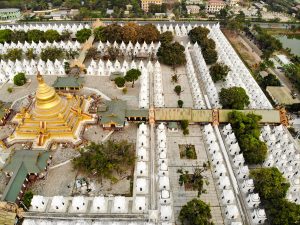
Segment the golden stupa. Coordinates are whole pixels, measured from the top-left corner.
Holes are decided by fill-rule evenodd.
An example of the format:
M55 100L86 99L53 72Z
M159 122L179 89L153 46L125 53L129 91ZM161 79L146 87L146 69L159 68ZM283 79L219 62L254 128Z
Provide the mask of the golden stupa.
M28 109L23 109L13 118L12 122L17 123L17 126L13 134L8 138L8 142L31 141L33 142L33 146L38 148L45 147L52 141L67 142L71 142L75 143L78 142L81 129L85 123L94 122L94 117L86 112L90 102L82 97L69 94L58 94L53 87L48 86L44 81L43 77L38 73L37 77L38 85L33 103Z

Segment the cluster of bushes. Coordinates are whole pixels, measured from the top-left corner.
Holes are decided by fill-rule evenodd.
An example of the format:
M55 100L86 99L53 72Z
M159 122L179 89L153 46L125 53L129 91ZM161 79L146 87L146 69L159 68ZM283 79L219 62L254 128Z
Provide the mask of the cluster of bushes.
M209 65L215 64L218 58L218 55L215 49L216 45L214 41L206 36L211 32L207 28L203 27L196 27L191 30L188 35L192 43L196 43L196 41L201 48L202 54L206 63Z
M277 168L273 167L274 168L263 168L251 170L250 177L254 180L255 192L259 193L260 198L266 211L267 216L270 225L294 225L299 224L300 218L300 205L290 202L286 199L286 195L290 185Z
M297 89L298 90L300 91L300 64L298 63L296 64L292 64L286 65L284 66L284 70L285 74L295 86Z
M56 59L60 60L64 58L71 59L75 58L76 54L77 56L79 52L71 50L67 51L61 48L53 47L49 47L42 49L40 56L40 57L43 61L47 61L48 59L52 61L55 61ZM5 54L0 55L0 59L13 61L20 60L25 56L28 60L35 59L39 56L35 53L33 49L29 49L24 53L22 49L17 48L13 48L8 50Z
M228 66L222 63L216 63L212 65L209 70L210 72L210 74L212 78L213 82L222 81L220 80L225 81L225 79L227 75L230 70Z
M19 73L15 75L13 80L15 85L20 86L22 86L26 83L27 79L24 73ZM11 93L10 90L9 92Z
M224 109L236 109L241 110L243 109L250 104L249 97L246 92L242 87L233 87L229 88L222 88L219 94L220 103Z
M255 33L255 39L263 53L263 58L264 58L268 59L272 54L272 53L281 49L282 49L282 43L277 39L271 35L269 34L259 26L255 25L254 25L253 29Z
M173 42L173 36L171 32L168 31L161 34L160 33L159 39L161 43L160 49L159 47L157 54L157 55L159 62L163 63L172 67L174 70L176 66L178 66L182 65L186 63L186 60L184 52L185 50L184 46L183 46L177 42Z
M183 134L186 135L190 134L189 133L188 124L189 126L189 121L187 120L182 120L180 123L182 131L183 129Z
M228 118L236 137L244 157L247 164L259 164L263 163L266 158L267 154L267 148L266 144L259 139L260 133L259 122L262 117L254 114L246 114L237 111L233 111L228 114Z
M138 43L143 43L144 41L149 44L152 42L156 42L159 40L159 36L160 34L156 27L152 24L139 25L135 23L127 23L123 26L114 23L114 24L109 25L104 27L101 26L94 29L95 42L96 41L100 41L104 42L108 41L112 43L116 41L116 42L121 43L123 40L125 43L129 43L129 41L133 43L140 42Z
M62 41L69 40L71 36L70 32L66 30L61 33L63 34L59 34L58 31L54 30L41 31L36 29L30 30L26 32L21 30L17 31L13 31L9 29L3 29L5 30L0 30L0 43L8 42L8 43L12 42L16 43L19 42L24 43L25 41L30 42L40 42L38 41L44 42L49 41L47 42Z
M134 87L134 83L141 75L141 74L140 70L136 69L132 69L128 71L127 71L126 75L123 77L119 77L115 78L115 81L114 79L116 86L122 88L120 87L124 87L125 83L128 82L132 82L132 88Z

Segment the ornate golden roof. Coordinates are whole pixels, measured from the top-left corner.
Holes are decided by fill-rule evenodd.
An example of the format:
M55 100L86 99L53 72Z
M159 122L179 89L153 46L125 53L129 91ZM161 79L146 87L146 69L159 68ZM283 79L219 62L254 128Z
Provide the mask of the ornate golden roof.
M56 112L58 113L61 109L61 105L62 101L61 97L57 94L54 88L49 86L45 83L43 78L41 74L38 71L37 78L38 82L38 86L36 92L35 110L38 114L42 114L47 109L47 113Z

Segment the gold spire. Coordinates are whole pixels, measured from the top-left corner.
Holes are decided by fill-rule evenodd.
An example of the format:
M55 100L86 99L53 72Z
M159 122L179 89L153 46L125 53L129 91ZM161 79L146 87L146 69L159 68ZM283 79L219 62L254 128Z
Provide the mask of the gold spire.
M41 113L45 110L49 111L58 112L60 109L61 99L59 95L56 92L54 88L49 86L45 83L42 75L38 71L37 78L38 82L38 86L36 92L36 99L35 106L36 111Z

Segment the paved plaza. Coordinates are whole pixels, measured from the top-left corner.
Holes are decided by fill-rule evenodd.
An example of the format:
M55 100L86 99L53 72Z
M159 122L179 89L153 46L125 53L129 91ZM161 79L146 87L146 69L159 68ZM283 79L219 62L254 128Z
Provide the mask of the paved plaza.
M197 166L202 167L203 163L208 162L208 156L206 152L206 148L204 144L201 126L197 125L190 125L189 128L190 134L186 136L182 135L182 131L176 132L168 132L167 134L168 154L170 175L170 179L174 202L174 215L178 222L178 217L181 207L191 200L197 197L197 191L185 191L184 186L180 186L178 181L179 179L179 175L176 170L181 169L186 170L193 174L193 168ZM215 186L215 181L210 169L203 174L208 177L209 185L204 187L207 191L207 193L201 195L200 199L210 204L213 218L213 222L217 225L221 225L224 224L222 213L222 207L219 202L218 197L218 191ZM181 159L180 156L179 144L191 144L195 146L197 156L196 160L185 159Z

